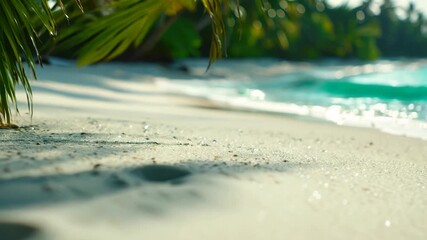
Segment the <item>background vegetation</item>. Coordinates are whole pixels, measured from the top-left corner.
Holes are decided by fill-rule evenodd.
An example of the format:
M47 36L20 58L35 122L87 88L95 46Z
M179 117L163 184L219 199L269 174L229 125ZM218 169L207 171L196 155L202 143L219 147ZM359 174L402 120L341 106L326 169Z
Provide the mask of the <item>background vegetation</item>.
M149 0L14 0L12 1L0 1L0 71L0 126L10 125L11 117L11 107L16 108L15 88L17 84L23 84L31 112L31 89L24 66L25 61L34 74L34 64L40 56L47 57L54 55L69 58L77 58L80 65L112 60L131 61L143 60L168 62L178 58L197 57L210 57L211 62L227 53L228 57L275 57L295 60L320 59L327 57L354 58L371 61L380 57L427 57L427 47L426 22L423 13L418 12L412 3L405 9L397 9L392 0L384 0L378 11L373 10L374 0L366 0L359 6L352 8L347 6L331 7L326 0ZM404 17L398 17L397 11L404 12Z
M414 5L410 4L404 9L397 8L392 0L385 0L377 11L373 11L375 1L367 0L353 9L347 6L331 7L326 0L240 0L227 2L216 9L219 18L221 12L225 14L223 19L218 19L217 24L224 24L225 31L224 42L228 57L263 57L268 56L296 60L317 59L327 57L354 58L365 60L372 60L382 57L420 57L427 56L427 46L426 23L423 13L417 11ZM113 59L126 60L154 60L167 61L178 58L195 57L206 57L210 55L212 39L210 18L202 4L188 4L184 10L178 7L161 10L148 20L152 22L151 28L142 31L137 27L149 16L141 12L138 18L126 11L139 9L134 2L142 3L150 1L130 1L86 0L82 2L87 13L83 14L72 4L70 11L72 15L68 21L59 13L56 21L60 23L58 39L47 54L80 59L79 63L84 64ZM119 20L114 24L124 26L122 30L106 31L104 36L100 36L101 26L105 22L105 28L112 28L108 21ZM100 45L96 37L102 38L108 36L105 40L114 52L109 54L104 49L100 55L98 49L106 46ZM129 4L108 6L105 2L120 2ZM405 17L398 18L397 11L403 12ZM120 42L124 43L118 46L110 43ZM165 0L159 2L172 2Z

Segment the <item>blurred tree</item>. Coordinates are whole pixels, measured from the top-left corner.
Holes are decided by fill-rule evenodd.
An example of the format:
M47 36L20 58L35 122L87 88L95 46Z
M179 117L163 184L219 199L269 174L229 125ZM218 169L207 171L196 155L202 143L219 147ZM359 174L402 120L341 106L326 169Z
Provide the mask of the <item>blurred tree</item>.
M385 0L380 8L380 12L377 18L379 20L382 31L382 36L378 39L377 44L383 56L390 57L406 56L411 57L421 57L427 55L427 39L425 34L423 31L426 23L422 13L417 12L414 4L410 3L405 11L406 18L400 19L399 18L396 13L397 9L391 0Z
M161 7L163 1L153 1L152 8L174 9L175 14L150 9L145 16L153 15L151 27L142 31L137 26L141 26L141 18L137 21L129 17L117 20L115 15L134 16L124 13L133 9L141 15L145 13L136 9L149 5L150 0L90 0L85 0L86 14L82 16L77 7L70 11L72 27L68 27L68 22L61 14L63 28L59 29L59 35L54 54L71 57L76 53L80 63L84 64L112 59L129 60L156 60L169 61L178 57L202 56L222 54L226 48L230 57L255 57L270 56L291 59L310 59L326 57L360 58L366 60L377 59L381 53L385 56L402 55L415 55L417 51L411 52L409 46L419 48L425 40L421 31L423 23L398 19L393 0L385 0L377 14L372 11L373 0L366 0L354 9L344 5L332 8L326 0L262 0L218 1L226 3L216 8L217 14L225 18L213 18L218 20L214 27L222 26L229 35L225 36L224 31L212 35L208 25L209 15L203 14L205 6L191 1L184 5L180 5L180 0L173 5L167 4ZM408 6L411 17L416 15L415 6ZM225 41L219 44L216 36L220 36ZM126 31L114 26L125 26ZM98 45L100 37L105 43ZM209 52L220 47L221 51ZM102 23L111 21L102 27ZM205 44L210 42L216 45ZM214 41L210 41L213 35Z

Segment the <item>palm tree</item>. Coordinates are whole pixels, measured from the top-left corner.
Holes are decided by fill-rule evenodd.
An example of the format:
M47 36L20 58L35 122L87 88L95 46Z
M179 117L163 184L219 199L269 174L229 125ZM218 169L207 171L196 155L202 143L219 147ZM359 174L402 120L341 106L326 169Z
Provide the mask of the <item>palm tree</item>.
M58 14L58 8L62 8L63 13L69 13L71 17L69 28L58 38L61 46L66 47L75 44L84 44L78 54L80 65L90 64L95 62L109 60L122 53L130 47L140 45L158 19L164 17L174 20L183 10L193 11L200 2L211 19L212 25L212 38L209 67L211 63L222 56L224 35L223 10L223 5L229 5L227 0L86 0L15 0L11 1L0 1L0 55L0 122L0 127L12 127L12 107L18 112L15 90L18 83L23 86L26 94L29 111L32 115L32 94L30 82L23 63L28 66L35 80L35 65L40 55L38 49L40 42L39 37L45 31L51 36L56 36L54 16L69 17L65 14ZM74 12L67 12L69 6L76 3L80 11L87 6L93 6L94 11L103 16L95 21L89 21L90 17L72 17L78 15ZM51 8L47 2L54 2L55 6ZM235 1L238 6L238 0Z

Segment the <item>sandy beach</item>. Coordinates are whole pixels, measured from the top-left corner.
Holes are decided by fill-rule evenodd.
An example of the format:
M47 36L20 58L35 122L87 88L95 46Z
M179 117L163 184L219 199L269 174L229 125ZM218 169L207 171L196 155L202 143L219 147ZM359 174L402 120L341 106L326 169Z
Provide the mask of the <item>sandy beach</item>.
M327 123L252 112L241 112L222 109L204 99L187 97L167 90L157 83L159 79L171 77L186 77L185 73L152 65L123 65L115 63L98 65L80 69L69 66L47 66L39 71L39 80L33 82L34 102L34 115L32 120L26 112L25 95L19 94L21 115L15 118L20 130L0 130L0 233L1 239L91 240L97 239L326 239L427 239L427 143L420 139L391 135L370 129L339 126Z

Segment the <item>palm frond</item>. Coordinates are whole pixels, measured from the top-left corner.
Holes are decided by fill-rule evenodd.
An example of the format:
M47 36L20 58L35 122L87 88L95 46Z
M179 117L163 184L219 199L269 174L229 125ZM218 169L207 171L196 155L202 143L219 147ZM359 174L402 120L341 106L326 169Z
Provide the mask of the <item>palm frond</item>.
M141 45L154 25L162 15L174 16L185 10L194 10L199 1L191 0L118 0L112 2L99 8L97 12L106 12L110 14L96 14L96 11L89 15L92 17L76 17L71 20L72 24L63 31L59 37L59 50L80 48L76 51L79 65L85 65L97 62L111 60L130 48L135 48ZM228 0L200 0L201 3L211 19L212 27L212 37L208 69L214 61L222 57L224 50L225 28L223 15L225 7L229 5ZM237 6L239 0L235 0Z
M202 0L203 5L206 10L211 18L212 28L212 36L210 52L210 58L209 63L207 68L209 68L213 62L222 57L223 49L224 49L223 44L225 37L225 27L223 19L222 3L218 0Z
M0 125L11 125L12 106L18 112L15 90L17 84L21 84L25 91L27 98L28 108L31 114L33 110L32 105L32 93L30 83L24 65L24 61L32 73L35 77L35 61L34 56L39 57L36 44L37 32L30 19L34 16L38 18L46 30L51 34L55 34L54 23L49 7L46 0L38 1L13 0L15 1L0 1L0 25L2 29L0 32L0 62L2 63L0 66Z
M0 27L3 31L0 31L0 64L0 127L13 127L17 125L11 124L12 116L12 106L18 113L17 101L15 92L18 84L22 85L26 94L28 107L30 114L33 115L32 92L30 82L28 78L25 66L25 64L32 74L34 79L36 79L36 70L35 72L36 59L41 63L40 56L37 45L38 41L38 36L43 32L47 32L52 36L56 35L54 18L51 10L48 4L48 0L14 0L12 1L0 1ZM81 9L82 6L80 0L74 0ZM61 0L57 0L58 5L63 5Z
M116 57L130 47L135 47L140 45L155 22L162 14L170 15L174 15L185 9L194 10L196 3L192 0L176 0L172 1L158 0L122 0L115 1L99 10L111 12L110 14L94 19L83 18L77 19L64 32L60 37L60 47L67 49L75 47L84 44L77 52L79 65L85 65L101 61L107 61Z

